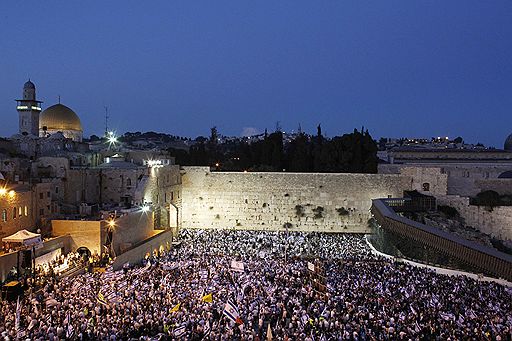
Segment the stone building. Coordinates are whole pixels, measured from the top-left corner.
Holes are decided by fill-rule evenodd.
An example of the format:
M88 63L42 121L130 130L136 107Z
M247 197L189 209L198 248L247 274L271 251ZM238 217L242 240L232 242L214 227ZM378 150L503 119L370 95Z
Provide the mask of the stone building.
M512 152L504 150L488 149L432 149L410 148L397 148L389 152L389 163L382 163L378 165L378 174L397 174L402 173L404 169L414 168L417 175L429 173L432 177L432 183L425 178L424 185L416 189L433 194L444 194L429 188L440 180L435 178L435 173L442 174L442 178L446 177L446 194L450 195L473 196L481 191L482 187L486 187L485 182L504 177L507 172L512 170Z
M33 199L31 187L27 185L9 185L4 182L0 186L0 239L23 229L34 230L35 224L35 219L33 209Z

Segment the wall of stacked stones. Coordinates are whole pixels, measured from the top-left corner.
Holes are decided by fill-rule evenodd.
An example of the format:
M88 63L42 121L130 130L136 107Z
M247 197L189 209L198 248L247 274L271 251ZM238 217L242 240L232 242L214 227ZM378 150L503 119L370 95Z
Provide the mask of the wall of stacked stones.
M445 205L453 207L457 209L462 218L464 218L466 225L474 227L484 233L486 233L503 240L512 240L512 206L505 206L495 207L491 209L485 206L477 206L469 204L469 197L451 196L441 196L437 197L437 201L438 205Z
M181 228L223 228L273 230L284 230L287 223L291 230L357 233L369 233L367 222L370 217L371 198L402 197L403 191L411 189L411 178L400 175L304 173L270 173L250 172L246 173L210 172L209 167L184 167L182 178L182 193Z

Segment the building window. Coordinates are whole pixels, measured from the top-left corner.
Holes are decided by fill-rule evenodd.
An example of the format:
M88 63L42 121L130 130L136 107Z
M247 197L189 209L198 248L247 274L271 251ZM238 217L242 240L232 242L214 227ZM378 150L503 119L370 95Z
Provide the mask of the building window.
M27 216L28 216L28 207L26 206L24 206L24 215Z
M174 192L170 192L170 200L173 201L174 199Z
M132 182L130 178L129 177L126 181L126 185L129 186L133 185L132 184Z
M41 208L39 211L39 215L42 216L44 216L44 208Z
M50 191L48 191L47 194L47 198L50 198Z
M39 198L42 199L44 198L44 194L42 193L43 192L39 193Z
M429 191L430 189L430 184L428 183L423 183L422 187L423 189L423 191Z
M2 211L2 221L5 222L7 221L7 211L8 210L4 209Z
M22 213L22 209L21 205L18 209L18 216L20 216L21 218L23 211Z
M59 187L55 187L55 193L58 194L59 192Z
M13 209L13 219L16 219L17 215L17 209L15 206Z

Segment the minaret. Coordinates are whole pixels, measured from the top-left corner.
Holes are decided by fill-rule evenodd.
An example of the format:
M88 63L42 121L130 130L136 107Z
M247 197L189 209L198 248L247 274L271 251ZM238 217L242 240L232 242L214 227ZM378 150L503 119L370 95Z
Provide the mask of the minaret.
M17 110L19 114L19 134L39 136L39 115L41 111L40 101L36 100L36 94L35 85L29 80L24 84L23 91L23 99L17 99Z

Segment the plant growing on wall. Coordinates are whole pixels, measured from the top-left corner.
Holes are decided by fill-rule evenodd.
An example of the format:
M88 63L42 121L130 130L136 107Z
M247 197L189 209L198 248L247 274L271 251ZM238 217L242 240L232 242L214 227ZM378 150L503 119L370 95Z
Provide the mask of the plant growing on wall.
M339 216L344 217L342 216L347 216L351 213L348 210L343 207L339 208L336 208L337 213L338 211Z
M318 219L323 218L323 216L324 208L321 206L317 206L317 207L313 209L314 215L314 219Z
M293 228L293 224L289 222L287 222L283 224L283 228L288 229Z
M304 217L305 215L304 211L304 207L301 205L296 205L295 208L296 217Z

